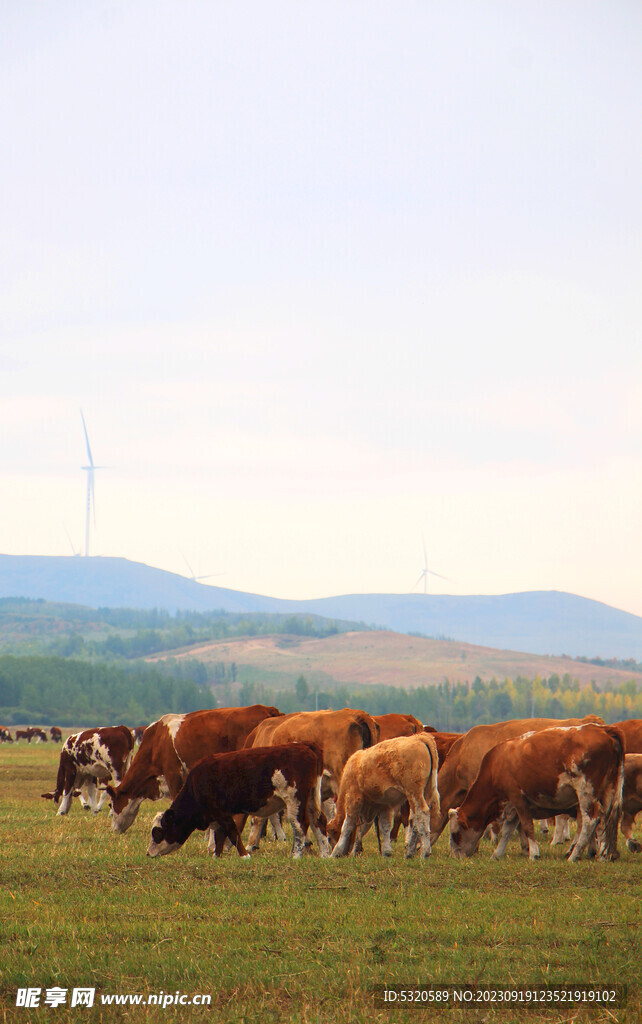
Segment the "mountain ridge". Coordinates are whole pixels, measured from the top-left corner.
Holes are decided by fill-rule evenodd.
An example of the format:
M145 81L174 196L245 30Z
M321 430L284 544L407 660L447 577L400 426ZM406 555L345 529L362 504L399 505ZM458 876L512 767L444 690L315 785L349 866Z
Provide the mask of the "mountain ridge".
M488 647L543 654L642 660L642 618L591 599L559 591L535 591L504 595L486 595L358 594L300 600L289 600L205 585L170 572L121 558L66 556L0 555L0 597L25 597L98 607L164 609L174 614L179 611L212 611L316 614L331 619L347 620L402 633L441 637Z

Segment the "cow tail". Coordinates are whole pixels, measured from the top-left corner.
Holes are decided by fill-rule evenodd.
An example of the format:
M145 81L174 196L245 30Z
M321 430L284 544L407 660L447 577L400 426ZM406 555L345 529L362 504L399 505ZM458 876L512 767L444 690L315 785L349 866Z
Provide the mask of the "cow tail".
M617 855L617 841L618 827L622 813L623 802L624 758L626 747L625 737L620 730L612 726L605 726L604 728L612 742L614 753L617 759L617 772L613 788L610 792L610 798L604 810L604 831L602 856L613 860Z
M362 749L366 749L375 745L379 741L378 729L378 725L368 716L357 715L355 725L361 737L362 743Z

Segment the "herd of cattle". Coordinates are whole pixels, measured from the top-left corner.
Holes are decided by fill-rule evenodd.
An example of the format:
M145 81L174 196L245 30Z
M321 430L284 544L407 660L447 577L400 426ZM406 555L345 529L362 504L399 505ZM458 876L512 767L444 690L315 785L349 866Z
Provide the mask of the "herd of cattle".
M275 707L256 706L165 715L136 735L126 726L91 729L68 736L62 747L55 790L42 796L57 803L59 816L68 813L74 796L94 812L110 801L113 831L123 834L130 828L144 799L171 798L171 806L154 819L148 853L152 857L176 851L196 828L207 833L209 849L217 856L230 844L244 857L257 848L268 818L277 837L284 838L281 817L290 824L294 836L293 857L301 857L310 831L322 857L360 852L365 834L375 823L381 853L388 857L401 824L405 827L405 855L427 857L435 841L448 824L451 854L470 857L489 831L497 841L492 857L502 857L512 834L518 829L522 848L532 860L540 855L532 822L542 818L544 831L555 818L554 842L561 841L569 819L577 819L576 833L567 857L574 862L584 853L615 860L619 827L631 852L642 851L632 833L635 816L642 808L642 719L607 725L597 716L564 720L534 718L477 726L462 734L440 732L408 715L372 716L354 709L283 714ZM246 848L241 837L248 818L253 819Z

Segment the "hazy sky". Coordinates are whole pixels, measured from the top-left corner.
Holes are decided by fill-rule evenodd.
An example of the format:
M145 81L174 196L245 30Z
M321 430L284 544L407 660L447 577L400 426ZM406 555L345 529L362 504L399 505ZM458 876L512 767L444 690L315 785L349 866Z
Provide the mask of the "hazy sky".
M635 0L517 3L513 0L292 2L2 0L0 4L0 188L1 552L61 555L84 549L85 449L80 410L84 412L98 474L91 554L125 557L188 575L219 574L215 585L289 598L413 590L428 552L431 593L471 594L556 589L591 597L642 615L642 289L642 6Z

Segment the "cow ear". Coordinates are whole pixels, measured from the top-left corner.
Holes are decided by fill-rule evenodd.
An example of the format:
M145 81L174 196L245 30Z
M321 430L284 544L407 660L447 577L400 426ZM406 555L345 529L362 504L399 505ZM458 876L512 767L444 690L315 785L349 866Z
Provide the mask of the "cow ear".
M55 798L55 794L53 793L43 793L42 795L41 793L41 798L50 800L54 800Z
M151 834L152 838L155 843L159 844L163 841L164 837L163 830L158 826L152 827Z

